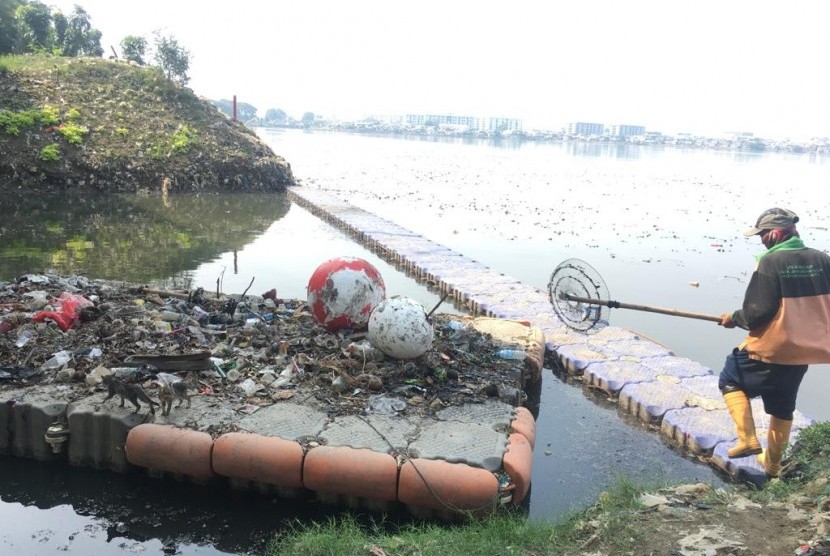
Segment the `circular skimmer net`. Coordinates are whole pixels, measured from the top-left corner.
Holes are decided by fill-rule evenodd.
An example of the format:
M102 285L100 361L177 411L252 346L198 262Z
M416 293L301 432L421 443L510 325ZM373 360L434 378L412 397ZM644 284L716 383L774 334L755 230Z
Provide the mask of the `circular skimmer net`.
M571 258L564 261L558 265L551 275L548 287L549 298L555 312L566 325L577 330L586 331L595 327L599 321L607 322L607 306L591 303L592 301L608 303L609 293L606 285L600 274L592 267L580 259Z

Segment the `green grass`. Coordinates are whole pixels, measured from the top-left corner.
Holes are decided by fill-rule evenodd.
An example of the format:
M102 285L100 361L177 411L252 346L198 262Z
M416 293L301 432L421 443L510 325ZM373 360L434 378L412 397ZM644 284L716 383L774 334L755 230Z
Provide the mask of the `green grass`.
M823 480L830 476L830 422L824 422L815 424L799 432L797 442L791 451L784 458L784 472L779 480L774 480L767 483L761 491L753 494L752 498L759 501L782 500L797 494L803 494L811 482Z
M464 525L410 524L390 533L381 523L363 527L352 517L330 520L324 523L297 524L288 532L273 541L266 552L268 556L288 555L297 556L347 556L370 555L373 548L390 556L457 556L514 555L529 556L581 554L589 550L580 548L586 539L612 547L621 553L637 547L643 537L632 525L631 514L640 507L637 497L648 489L621 478L611 490L602 494L597 504L591 508L565 517L553 523L530 521L523 515L513 512L502 513L484 521L473 521Z

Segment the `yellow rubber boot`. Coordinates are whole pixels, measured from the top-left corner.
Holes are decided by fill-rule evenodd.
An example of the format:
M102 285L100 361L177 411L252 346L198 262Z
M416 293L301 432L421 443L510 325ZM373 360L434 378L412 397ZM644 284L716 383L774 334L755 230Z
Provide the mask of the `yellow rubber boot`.
M761 453L762 449L755 433L755 426L751 408L750 400L743 391L734 391L723 394L728 410L735 424L738 437L736 445L729 449L727 453L729 458L739 458Z
M792 424L792 420L785 420L772 416L770 419L770 423L768 431L768 442L767 449L757 456L758 461L765 469L766 474L770 477L778 477L781 471L781 460L789 440Z

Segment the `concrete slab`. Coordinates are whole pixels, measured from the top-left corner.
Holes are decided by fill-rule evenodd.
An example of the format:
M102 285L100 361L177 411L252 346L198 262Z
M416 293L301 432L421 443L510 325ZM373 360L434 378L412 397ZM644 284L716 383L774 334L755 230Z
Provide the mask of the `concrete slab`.
M358 449L364 448L383 453L400 452L405 452L410 441L417 436L417 426L401 416L372 414L364 417L358 416L348 416L340 417L327 424L319 436L329 446L346 446Z
M444 460L451 463L463 463L495 472L502 468L502 461L507 444L507 437L504 432L497 431L491 424L454 421L440 421L428 422L421 422L421 429L417 439L410 444L410 453L415 457L429 459Z
M319 436L323 431L328 420L325 414L315 409L289 402L272 405L261 409L252 414L242 418L239 422L240 429L265 436L275 436L289 440L296 440Z

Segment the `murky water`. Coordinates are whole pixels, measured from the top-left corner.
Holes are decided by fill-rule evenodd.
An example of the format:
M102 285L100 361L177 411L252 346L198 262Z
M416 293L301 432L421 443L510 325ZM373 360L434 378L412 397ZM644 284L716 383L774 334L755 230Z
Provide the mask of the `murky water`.
M318 187L346 196L350 201L536 287L546 289L550 273L564 258L579 257L598 269L615 300L717 314L738 307L759 245L739 235L765 207L784 204L802 215L801 231L808 244L828 248L826 185L830 172L827 158L682 151L591 144L537 145L420 138L386 138L262 129L261 134L291 165L306 187ZM281 195L174 195L166 205L160 197L32 197L22 193L0 202L0 280L46 269L177 287L242 292L253 279L252 293L276 287L280 296L304 298L307 279L319 263L336 255L365 257L382 272L389 295L408 295L431 309L440 298ZM292 517L311 519L332 511L327 508L153 480L0 458L0 501L0 545L3 553L48 554L64 550L78 554L168 553L203 554L255 552ZM645 479L718 481L712 471L665 448L655 433L624 423L613 408L587 398L578 387L563 384L547 371L542 386L530 516L543 520L591 500L619 474ZM611 314L612 324L632 328L718 370L723 356L743 335L706 322L616 309ZM822 402L830 380L824 365L809 371L798 407L815 418L830 419L830 410Z

